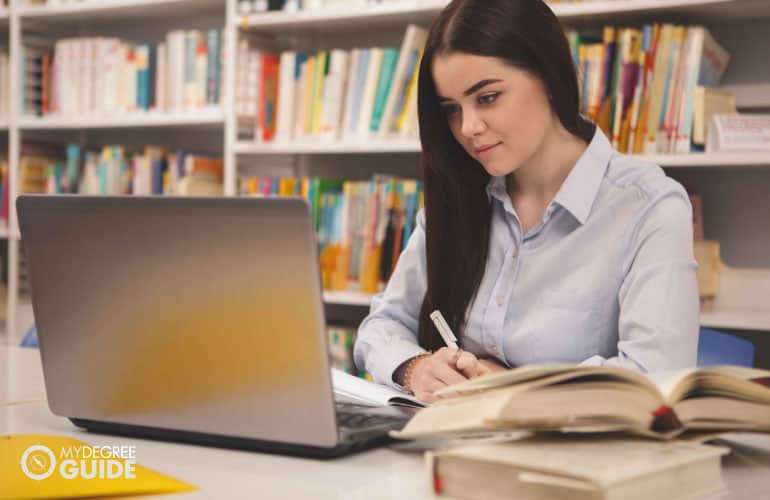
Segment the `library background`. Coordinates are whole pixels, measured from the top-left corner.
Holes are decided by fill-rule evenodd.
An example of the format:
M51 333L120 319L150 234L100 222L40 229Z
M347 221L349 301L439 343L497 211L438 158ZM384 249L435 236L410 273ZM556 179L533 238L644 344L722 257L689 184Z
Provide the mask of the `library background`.
M2 164L2 344L17 345L34 323L14 200L19 193L46 193L267 196L305 195L314 205L333 365L351 372L354 329L367 312L372 295L383 288L413 228L415 214L422 202L416 108L416 70L429 24L448 1L444 0L6 0L0 10L0 127L7 153ZM582 112L600 125L617 149L659 165L687 188L692 197L703 327L721 330L752 342L755 365L770 368L770 117L770 0L553 0L550 4L566 28L581 82Z

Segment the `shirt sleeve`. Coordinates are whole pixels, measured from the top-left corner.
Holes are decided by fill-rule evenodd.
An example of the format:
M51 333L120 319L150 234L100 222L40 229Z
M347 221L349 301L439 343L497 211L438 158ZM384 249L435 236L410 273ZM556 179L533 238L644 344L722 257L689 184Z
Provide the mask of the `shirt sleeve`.
M409 239L407 246L399 258L395 269L384 291L373 298L369 314L360 325L354 349L355 363L359 369L364 369L372 375L375 381L398 389L402 389L392 378L393 373L404 361L427 351L417 344L418 319L427 286L425 234L425 222L424 209L418 213L416 227Z
M646 372L692 367L696 365L699 328L699 298L693 249L692 208L684 189L678 186L654 198L632 227L623 265L624 277L618 296L620 309L618 328L619 333L618 356L610 358L594 356L584 361L584 365L615 365Z

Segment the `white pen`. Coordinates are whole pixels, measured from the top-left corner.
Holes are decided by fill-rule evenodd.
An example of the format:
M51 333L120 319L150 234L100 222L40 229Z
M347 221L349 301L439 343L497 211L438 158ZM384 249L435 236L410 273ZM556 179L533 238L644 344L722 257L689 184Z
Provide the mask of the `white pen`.
M434 310L430 315L431 318L439 333L447 346L451 348L459 350L457 343L457 339L441 313L439 310Z

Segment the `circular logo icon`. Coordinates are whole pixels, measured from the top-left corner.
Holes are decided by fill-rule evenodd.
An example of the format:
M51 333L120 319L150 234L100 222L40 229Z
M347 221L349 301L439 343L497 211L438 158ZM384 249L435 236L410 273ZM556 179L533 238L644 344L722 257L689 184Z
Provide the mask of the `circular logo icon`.
M54 453L48 447L41 445L33 445L26 449L21 458L21 467L26 476L36 481L44 480L52 475L56 466L56 461Z

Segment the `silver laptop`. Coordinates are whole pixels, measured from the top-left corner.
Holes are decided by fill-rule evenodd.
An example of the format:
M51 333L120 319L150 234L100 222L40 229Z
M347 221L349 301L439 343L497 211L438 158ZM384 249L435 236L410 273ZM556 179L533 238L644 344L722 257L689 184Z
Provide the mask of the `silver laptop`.
M24 195L16 200L23 242L28 261L34 314L37 326L48 400L51 411L88 430L320 457L338 456L385 442L388 430L402 426L408 414L396 409L367 410L335 404L331 382L313 217L307 201L297 198L104 197Z

